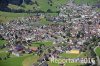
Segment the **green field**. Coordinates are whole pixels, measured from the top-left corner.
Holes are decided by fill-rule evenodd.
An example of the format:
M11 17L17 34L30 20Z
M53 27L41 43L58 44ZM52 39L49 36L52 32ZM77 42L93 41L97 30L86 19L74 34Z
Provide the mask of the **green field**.
M23 17L28 16L31 14L23 13L17 13L5 12L0 11L0 22L4 22L2 23L7 22L11 20L16 19L19 17Z
M78 57L82 58L86 58L87 57L87 53L86 52L82 52L79 54L74 54L64 53L60 54L60 56L68 58L80 58Z
M8 53L1 51L0 52L0 57L2 58L6 57Z
M68 58L80 58L78 57L82 58L86 58L87 56L85 51L84 53L78 54L72 54L64 53L60 54L60 56ZM78 63L66 63L65 66L79 66L84 64ZM49 62L49 65L52 66L59 66L59 64L55 63L53 63Z
M3 60L1 61L0 59L0 66L23 66L23 64L22 64L24 60L30 57L33 58L33 56L31 55L25 55L27 56L18 57L8 58L7 60Z
M62 53L60 56L68 58L80 58L78 57L82 58L86 58L87 57L85 51L84 53L78 54L74 54ZM83 64L79 63L65 63L65 65L63 66L79 66ZM53 63L49 62L49 65L52 66L59 66L59 64L55 63Z
M20 6L16 6L16 5L9 4L8 7L12 9L18 9L31 10L35 11L36 10L41 10L46 12L49 8L50 9L53 11L57 11L59 9L57 7L61 6L60 5L68 3L70 0L50 0L53 2L51 3L52 5L51 7L49 3L48 5L48 0L31 0L34 2L37 1L37 4L39 5L34 4L30 5L28 5L24 3L23 6L25 7ZM99 2L100 2L99 0L75 0L73 1L77 4L86 4L93 5Z
M62 4L68 3L66 2L69 0L52 0L52 5L51 7L48 3L48 0L31 0L34 1L32 2L37 1L38 5L38 7L36 4L28 5L24 3L23 5L24 7L13 5L9 4L8 7L14 9L23 9L27 11L27 10L31 10L35 11L36 10L41 10L46 12L49 8L50 9L53 11L57 11L59 9L57 7L61 5ZM35 9L33 9L33 8L34 8Z
M8 41L2 40L0 40L0 46L6 44L7 42Z
M50 41L46 41L42 42L41 41L37 42L33 42L32 45L32 46L39 47L40 45L51 46L52 46L52 42Z
M98 56L100 56L100 47L97 47L95 51Z
M32 63L36 62L36 60L40 57L31 55L27 55L25 56L17 57L9 58L6 60L4 60L0 61L0 66L9 66L7 65L12 66L28 66L32 65ZM64 66L73 66L82 65L79 63L66 63L66 65ZM48 62L49 66L59 66L59 64L55 63Z
M74 2L77 4L83 4L94 5L99 2L100 2L99 0L75 0Z
M80 66L82 64L78 63L67 63L63 66ZM50 63L49 61L49 65L52 66L59 66L59 64L55 63Z
M23 60L22 65L23 66L30 66L34 63L36 63L38 58L40 57L37 56L29 56L31 57L27 57L27 58Z
M3 23L9 22L10 20L17 19L19 17L25 17L30 16L35 14L33 13L30 14L26 13L17 13L5 12L0 11L0 22ZM48 24L50 22L48 22L44 19L43 18L40 22L42 23L40 24ZM52 15L55 16L59 14L55 13L46 13L49 15Z
M70 58L74 58L78 57L79 54L73 54L63 53L59 56Z

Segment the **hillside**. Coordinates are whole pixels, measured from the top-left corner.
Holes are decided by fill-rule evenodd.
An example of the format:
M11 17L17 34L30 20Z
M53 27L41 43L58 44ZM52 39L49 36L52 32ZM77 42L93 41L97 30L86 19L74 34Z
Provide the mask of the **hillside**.
M48 12L46 11L57 13L55 12L59 11L59 6L60 6L69 2L71 0L0 0L0 11L1 9L0 16L0 22L5 22L20 16L26 16L30 15L26 13L33 12ZM91 5L95 5L99 4L100 6L99 2L100 4L100 0L74 0L74 3L79 4L77 5L86 4ZM97 9L97 11L100 11L100 9ZM5 11L7 12L4 12ZM13 12L15 13L12 13Z
M84 4L93 5L100 4L100 0L75 0L73 1L77 4Z
M22 9L26 11L30 10L35 11L39 10L44 11L48 11L46 10L51 9L53 11L57 11L59 6L68 2L69 1L71 0L0 0L0 7L4 7L4 6L10 9L16 9L14 10ZM74 0L74 3L79 4L79 5L82 4L95 5L100 3L100 0Z

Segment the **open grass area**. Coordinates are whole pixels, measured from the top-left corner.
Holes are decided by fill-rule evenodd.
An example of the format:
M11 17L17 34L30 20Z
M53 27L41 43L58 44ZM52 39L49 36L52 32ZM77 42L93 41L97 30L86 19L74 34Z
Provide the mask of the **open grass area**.
M27 10L32 10L32 11L41 10L46 12L49 8L50 10L55 11L59 10L59 6L61 6L62 4L65 4L68 3L70 0L50 0L52 1L49 5L48 2L49 2L49 0L32 0L32 2L35 2L36 1L37 2L37 4L34 3L34 4L28 5L24 3L22 6L16 6L16 5L9 4L8 7L12 9L24 9L26 12ZM74 1L76 4L88 4L88 5L94 5L100 2L99 0L74 0ZM51 6L50 4L52 4ZM38 5L37 4L38 4Z
M6 60L0 60L0 66L31 66L34 61L35 63L38 58L38 56L33 55L35 56L32 55L28 55L30 54L19 57L15 57L9 58ZM1 57L1 53L0 55Z
M6 52L0 52L0 58L2 58L6 57L8 53Z
M37 10L41 10L46 12L49 8L50 9L53 11L57 11L59 6L63 4L65 4L69 2L71 0L50 0L53 2L51 4L53 5L48 4L49 0L32 0L34 3L36 1L38 5L34 4L28 5L24 3L23 6L18 6L10 4L8 6L9 8L14 9L23 9L27 11L28 10L33 10L33 11ZM77 4L86 4L93 5L99 2L100 2L99 0L75 0L73 1Z
M83 64L77 63L67 63L63 66L79 66ZM57 63L53 63L49 62L47 63L51 66L59 66L59 64Z
M97 3L98 3L99 0L74 0L76 4L83 4L94 5Z
M61 5L62 4L64 4L68 2L70 0L52 0L52 5L51 7L49 3L48 5L48 0L32 0L34 3L36 1L38 5L34 4L30 5L28 5L24 3L23 5L24 7L14 5L10 4L9 3L8 7L14 9L20 9L29 10L33 10L33 11L37 10L48 11L46 10L51 9L53 11L57 11L59 9L57 7Z
M100 12L100 8L99 8L95 10L98 12Z
M32 56L28 57L25 59L24 60L22 63L23 66L32 66L32 64L37 62L37 59L40 57L36 56Z
M23 66L22 63L24 60L25 59L33 55L27 55L25 56L17 57L9 58L6 60L0 60L0 66Z
M0 59L0 66L9 66L7 65L12 66L31 66L32 64L36 62L39 57L34 55L35 56L31 55L27 55L19 57L8 58L7 60L3 60L1 61ZM65 66L73 66L82 65L80 63L66 63ZM55 63L48 62L49 66L59 66L59 64Z
M25 56L17 57L9 58L6 60L4 60L0 61L0 66L9 66L7 65L12 66L30 66L34 63L36 62L39 57L34 55L35 56L31 55L27 55ZM66 63L65 66L73 66L82 65L80 63ZM48 62L49 66L59 66L59 64L55 63Z
M78 57L83 58L87 58L88 57L88 53L86 52L82 52L82 53L78 55Z
M44 19L43 17L40 21L40 24L43 25L54 24L60 24L61 25L65 23L63 22L56 22L46 21L45 17Z
M70 58L77 58L79 54L73 54L63 53L59 56Z
M71 53L67 54L69 53L64 53L60 54L60 56L70 58L86 58L87 57L87 53L85 52L83 52L79 54L69 54Z
M62 53L60 56L68 58L80 58L78 57L82 58L86 58L87 56L86 57L86 52L85 52L78 54L74 54ZM64 66L79 66L84 64L78 63L70 63L68 62L67 64L66 62ZM51 62L48 62L50 66L59 66L59 64Z
M40 22L40 24L44 25L45 23L45 25L53 23L45 20L47 19L42 18Z
M47 20L43 18L40 20L40 24L43 25L54 24L54 22L46 21Z
M17 13L5 12L0 11L0 22L4 23L14 19L18 19L16 18L21 17L29 16L31 14L23 13Z
M97 47L95 50L96 53L99 57L100 55L100 47Z
M4 40L0 40L0 46L7 43L8 42Z
M52 66L59 66L59 64L55 63L48 62L49 65Z
M0 11L0 23L5 23L11 21L9 20L17 19L19 17L24 17L34 15L34 13L29 14L27 13L17 13L5 12ZM45 19L40 20L44 23L40 23L43 24L48 24L50 22L45 21ZM46 14L55 16L59 14L56 13L46 13Z
M68 63L63 66L77 66L82 64L74 63ZM59 66L59 64L53 63L49 63L50 66Z
M40 42L34 42L33 41L32 46L37 47L41 46L39 45L51 46L52 46L52 42L50 41L42 41L44 42L38 41Z

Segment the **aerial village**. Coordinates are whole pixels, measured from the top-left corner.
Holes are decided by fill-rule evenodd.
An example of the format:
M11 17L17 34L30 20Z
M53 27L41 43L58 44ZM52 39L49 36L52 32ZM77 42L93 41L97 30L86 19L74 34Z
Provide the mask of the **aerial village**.
M48 60L49 62L51 57L60 58L69 58L67 57L62 56L62 54L81 54L85 52L89 53L85 55L86 58L90 57L91 58L95 58L93 54L91 53L94 49L96 46L100 46L100 41L95 41L95 37L96 38L100 39L100 12L96 12L94 7L89 6L84 4L85 5L80 5L80 6L75 4L71 2L70 3L62 5L59 8L60 11L59 16L54 16L48 15L44 13L38 13L35 15L34 15L27 17L20 17L14 20L12 20L6 24L0 24L0 39L8 41L7 42L7 43L1 46L0 45L0 49L7 49L4 51L10 54L6 55L8 56L3 58L1 57L0 56L0 60L6 60L7 58L11 58L12 55L19 57L24 55L27 54L31 54L39 56L40 58L37 59L37 63L32 62L34 63L30 66L49 66L47 62ZM51 23L46 25L45 24L41 26L40 21L41 19L45 19ZM37 41L37 44L41 44L39 46L31 45L34 43L35 45ZM96 64L96 62L95 63L91 62L92 63L88 63L92 66ZM64 66L64 64L62 63L60 63L59 66ZM48 46L48 42L50 43ZM98 60L94 60L96 61Z

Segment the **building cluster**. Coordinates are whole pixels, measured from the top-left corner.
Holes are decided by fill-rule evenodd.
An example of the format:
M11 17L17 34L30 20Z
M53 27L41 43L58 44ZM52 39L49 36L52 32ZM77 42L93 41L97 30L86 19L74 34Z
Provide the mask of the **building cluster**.
M10 50L7 50L12 52L12 54L15 54L15 52L18 52L24 49L26 53L29 52L31 52L30 48L26 47L29 45L31 46L31 43L35 41L52 41L54 45L58 45L56 46L54 46L56 50L53 51L49 53L51 57L52 56L58 56L59 53L62 52L74 50L85 51L84 49L86 48L85 44L84 44L90 37L91 39L93 35L94 36L100 37L100 13L96 12L92 7L84 5L80 6L74 5L76 4L69 3L69 4L61 6L60 9L61 10L59 16L55 17L51 16L46 17L46 19L51 21L54 22L63 22L62 24L56 23L58 24L41 25L36 25L40 19L40 17L39 16L35 16L27 17L15 20L12 21L6 24L0 24L0 38L2 38L8 41L9 44L8 44L7 48ZM39 49L34 47L33 51L34 50L38 50ZM64 44L63 46L60 44Z
M13 20L7 24L1 24L0 27L0 35L5 39L9 41L9 43L14 44L15 44L19 41L22 42L26 42L26 43L33 41L45 41L43 40L51 41L55 44L64 43L68 43L73 45L73 47L79 47L79 45L83 45L84 42L89 38L90 38L95 35L96 36L100 37L100 13L97 13L94 9L93 11L92 7L84 5L83 6L79 6L72 4L69 4L65 5L60 8L61 12L59 15L59 16L53 19L58 19L59 22L59 18L58 17L62 17L67 21L62 24L54 24L46 25L40 26L42 25L37 26L36 27L35 22L37 22L41 19L40 18L39 16L33 16L21 18L22 19ZM55 21L52 19L51 19L51 20ZM69 38L70 37L72 38Z

